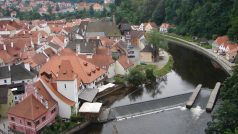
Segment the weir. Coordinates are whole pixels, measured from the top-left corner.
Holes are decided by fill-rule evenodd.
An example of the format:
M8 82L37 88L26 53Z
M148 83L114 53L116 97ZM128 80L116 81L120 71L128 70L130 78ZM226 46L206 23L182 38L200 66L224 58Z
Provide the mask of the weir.
M193 105L195 101L201 90L202 84L199 84L195 89L193 93L190 97L188 101L186 102L186 106L187 108L191 108Z
M207 112L212 112L214 106L216 101L217 95L218 95L221 84L220 82L217 82L213 90L212 91L207 104L206 109Z
M171 110L171 109L180 107L185 105L186 99L187 101L190 95L191 97L191 95L193 91L188 91L186 92L181 94L163 98L159 98L159 99L142 102L128 105L111 108L110 113L108 118L109 120L114 119L120 120L122 119L126 119L148 114L160 112L167 110Z

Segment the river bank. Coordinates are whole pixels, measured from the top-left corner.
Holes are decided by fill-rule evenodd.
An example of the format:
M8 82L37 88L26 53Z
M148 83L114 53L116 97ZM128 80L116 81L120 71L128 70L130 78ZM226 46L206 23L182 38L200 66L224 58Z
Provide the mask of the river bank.
M232 67L236 64L232 63L231 63L222 57L217 55L217 54L212 52L211 50L207 49L204 48L198 45L193 42L191 42L175 37L169 35L161 34L162 37L166 40L175 44L178 44L184 47L197 51L199 53L204 55L212 60L216 61L223 69L227 74L232 75Z

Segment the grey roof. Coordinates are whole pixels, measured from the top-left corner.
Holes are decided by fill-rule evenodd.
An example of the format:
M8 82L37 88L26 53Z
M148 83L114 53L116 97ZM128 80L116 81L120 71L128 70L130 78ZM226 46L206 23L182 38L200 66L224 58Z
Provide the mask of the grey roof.
M153 45L146 45L143 50L140 51L143 52L154 52L156 50L151 46Z
M57 50L60 49L60 46L51 42L48 44L48 45L53 48Z
M144 32L142 31L138 31L132 30L134 31L130 31L131 38L139 38L143 36L144 34Z
M11 77L12 81L22 80L27 79L33 79L36 75L36 74L32 72L27 70L24 66L24 64L20 64L16 65L12 65L11 68Z
M95 97L97 94L99 90L97 89L83 89L83 90L79 95L79 99L84 100L88 102L92 102Z
M1 91L0 96L0 104L7 104L8 100L8 92L9 88L6 86L0 86L0 93Z
M77 47L79 44L80 48L80 53L95 53L97 47L101 45L101 43L100 39L75 39L74 41L70 42L72 44L70 44L72 48L74 48L73 46Z
M120 31L117 27L116 25L111 22L103 21L95 21L97 22L92 22L88 24L86 32L104 32L106 36L113 37L117 37L119 36L120 38L121 34Z
M131 25L127 23L122 23L124 24L120 24L119 27L121 31L130 31L131 29Z
M11 77L11 73L10 72L8 66L2 66L4 67L0 67L0 79L6 78L10 78Z

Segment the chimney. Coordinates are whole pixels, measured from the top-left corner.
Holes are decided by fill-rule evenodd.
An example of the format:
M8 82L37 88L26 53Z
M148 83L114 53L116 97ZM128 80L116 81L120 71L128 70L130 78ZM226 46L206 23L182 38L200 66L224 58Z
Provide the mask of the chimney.
M11 44L12 49L14 45L12 41Z
M30 67L29 63L25 63L24 66L28 71L30 71Z
M87 25L84 25L84 29L86 32L87 26Z
M8 70L11 71L11 67L12 66L8 65Z
M6 45L3 45L3 49L6 50Z

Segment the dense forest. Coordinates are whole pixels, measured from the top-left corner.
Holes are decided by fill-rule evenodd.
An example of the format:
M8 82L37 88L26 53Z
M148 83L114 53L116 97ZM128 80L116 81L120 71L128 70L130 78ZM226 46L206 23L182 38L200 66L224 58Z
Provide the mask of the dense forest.
M117 15L117 22L129 22L134 24L138 24L142 22L150 21L154 21L159 25L164 22L167 22L176 25L175 31L177 34L186 35L186 34L200 36L198 37L214 38L219 35L223 35L227 34L233 39L237 39L238 29L238 0L116 0L114 13Z

